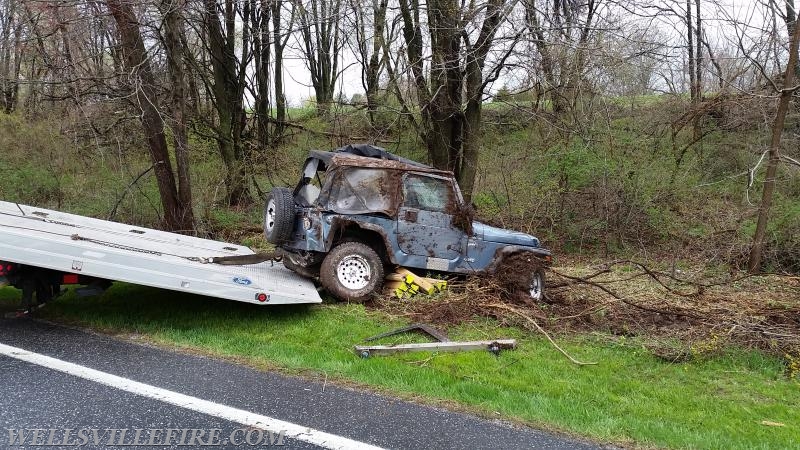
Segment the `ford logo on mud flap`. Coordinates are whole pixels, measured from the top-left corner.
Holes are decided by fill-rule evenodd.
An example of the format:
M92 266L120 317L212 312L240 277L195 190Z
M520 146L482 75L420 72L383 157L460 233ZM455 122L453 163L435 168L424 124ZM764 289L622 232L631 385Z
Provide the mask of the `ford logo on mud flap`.
M252 282L249 278L245 277L237 277L232 277L232 281L237 284L247 286L251 284L252 284Z

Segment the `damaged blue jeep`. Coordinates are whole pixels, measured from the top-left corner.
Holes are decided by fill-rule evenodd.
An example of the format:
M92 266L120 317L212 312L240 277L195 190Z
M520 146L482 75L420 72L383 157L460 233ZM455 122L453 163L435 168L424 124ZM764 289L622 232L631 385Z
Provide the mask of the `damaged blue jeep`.
M313 150L303 166L301 178L294 190L281 187L273 188L266 200L264 230L267 240L282 249L284 266L306 277L317 278L329 293L341 300L364 301L381 288L386 270L394 265L426 271L461 274L493 274L509 257L521 255L536 262L525 283L532 298L536 301L543 296L545 267L551 263L551 252L540 247L539 239L528 234L493 227L473 220L472 208L465 204L452 172L439 170L389 153L378 147L366 145L349 145L330 152Z

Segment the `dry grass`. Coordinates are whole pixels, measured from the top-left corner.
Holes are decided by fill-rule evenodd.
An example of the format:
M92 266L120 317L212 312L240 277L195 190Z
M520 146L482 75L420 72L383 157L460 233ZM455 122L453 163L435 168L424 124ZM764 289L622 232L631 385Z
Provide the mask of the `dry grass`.
M374 305L394 315L416 321L448 326L488 317L496 319L502 324L532 328L530 319L548 333L602 332L607 334L642 338L653 354L671 361L687 360L714 354L730 346L753 348L791 359L800 354L800 277L774 275L750 276L741 272L712 277L702 269L671 272L660 271L632 261L617 261L600 265L561 266L548 270L548 289L545 301L533 302L524 291L524 276L511 277L507 271L496 277L451 280L449 292L433 298L399 302L389 298L376 301ZM530 273L525 265L518 265L517 274ZM499 308L498 304L512 306L514 310Z

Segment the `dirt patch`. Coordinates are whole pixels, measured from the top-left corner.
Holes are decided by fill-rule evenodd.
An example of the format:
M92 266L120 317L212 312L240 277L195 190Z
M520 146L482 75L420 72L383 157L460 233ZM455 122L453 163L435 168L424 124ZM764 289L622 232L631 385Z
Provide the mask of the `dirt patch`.
M530 328L529 318L548 333L562 334L597 331L618 336L641 337L652 353L667 360L678 361L714 354L729 346L756 348L781 357L800 354L800 278L780 275L750 276L738 273L711 276L701 270L668 272L656 270L632 261L618 261L597 266L547 268L547 292L544 301L535 302L528 295L528 274L539 268L536 261L512 260L493 277L450 280L448 293L432 298L401 301L387 298L375 302L373 306L410 320L446 327L490 317L502 324ZM514 308L512 314L499 304Z

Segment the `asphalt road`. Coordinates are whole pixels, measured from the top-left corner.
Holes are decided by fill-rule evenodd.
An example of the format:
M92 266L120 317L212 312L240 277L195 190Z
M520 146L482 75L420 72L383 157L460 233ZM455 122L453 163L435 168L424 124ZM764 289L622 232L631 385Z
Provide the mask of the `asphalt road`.
M158 349L88 332L26 319L0 319L0 342L7 353L0 355L0 448L9 448L10 438L20 442L20 430L29 430L26 439L31 439L32 429L54 430L40 432L38 443L47 443L47 433L54 448L80 443L93 428L104 434L95 442L89 434L85 448L111 448L108 443L129 445L118 448L185 448L205 443L208 448L261 448L269 445L268 435L238 419L247 415L264 416L308 428L310 435L333 435L342 439L324 447L356 447L362 444L387 448L476 449L553 449L598 448L594 445L550 433L398 400L370 393L248 368L220 360ZM300 435L283 439L284 448L320 448L319 441ZM21 355L29 353L39 360L30 363ZM114 383L132 384L135 389L114 387ZM167 429L177 430L168 441L164 435ZM141 429L143 434L133 441L135 429ZM241 412L234 416L223 412L234 409ZM98 381L92 377L110 378L113 382ZM161 446L147 445L151 437L154 444L171 444ZM180 399L169 401L170 392ZM186 401L185 395L199 400ZM11 347L28 352L9 351ZM119 438L124 428L127 435Z

